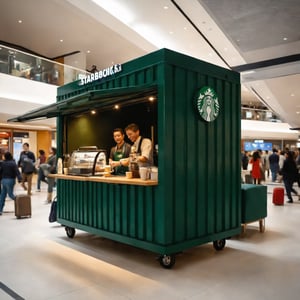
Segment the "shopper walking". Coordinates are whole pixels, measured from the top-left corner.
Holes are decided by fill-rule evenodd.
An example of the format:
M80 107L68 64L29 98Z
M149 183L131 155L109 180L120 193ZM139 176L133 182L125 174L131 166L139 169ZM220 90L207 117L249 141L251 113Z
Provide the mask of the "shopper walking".
M297 149L296 158L296 164L298 171L298 176L297 181L299 189L300 187L300 148Z
M41 149L39 151L39 156L35 165L35 166L37 170L37 192L40 192L41 190L41 181L42 181L46 182L44 174L42 170L40 172L40 165L44 164L46 162L46 158L45 151Z
M32 180L33 174L35 171L35 157L34 153L29 150L29 144L24 142L23 146L23 150L20 154L20 157L18 163L18 167L21 167L22 173L22 187L26 190L28 195L32 195L31 191L32 187ZM28 186L26 188L25 182L27 181Z
M270 174L270 166L269 157L270 155L268 150L266 150L265 153L265 170L267 173L267 178L269 178Z
M285 160L285 156L286 150L279 150L279 169L280 171L283 167L284 162ZM277 182L281 183L283 179L281 174L278 174L277 178Z
M277 175L279 170L279 157L277 153L277 149L273 148L273 152L269 157L269 161L270 167L272 178L272 182L275 182L276 180Z
M4 159L4 152L1 148L0 151L0 165ZM0 194L1 192L1 175L0 177Z
M5 160L1 162L0 167L0 177L2 178L1 183L2 187L0 197L0 215L2 215L4 204L5 206L5 200L7 195L13 200L17 199L13 192L16 180L17 177L19 182L21 182L22 178L19 169L10 152L6 152L4 155Z
M248 165L249 161L248 153L249 152L245 151L242 153L241 160L242 164L242 168L243 170L247 170L248 169Z
M261 180L261 169L260 156L258 151L255 151L249 163L252 164L252 177L255 185L256 184L260 184Z
M55 147L51 147L50 150L50 154L45 164L41 164L39 169L38 178L42 178L40 179L45 182L49 184L48 185L47 193L48 191L46 203L51 203L52 201L52 196L53 190L55 183L55 178L51 177L48 177L49 174L55 174L57 171L57 158L56 154L57 150Z
M293 193L299 197L297 192L296 191L293 187L293 183L297 180L298 172L295 160L294 161L294 156L292 151L287 151L285 154L285 158L282 169L280 171L281 176L282 174L284 185L285 185L286 193L288 197L288 203L293 203L293 199L291 195L291 193Z

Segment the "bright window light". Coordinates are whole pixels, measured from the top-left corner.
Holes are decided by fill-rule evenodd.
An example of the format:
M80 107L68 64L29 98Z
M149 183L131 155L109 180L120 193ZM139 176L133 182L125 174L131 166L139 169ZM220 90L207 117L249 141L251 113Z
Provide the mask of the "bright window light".
M122 4L118 1L114 0L108 0L110 1L104 0L92 0L93 2L107 11L121 21L126 24L129 24L133 22L135 18L132 12L124 5L126 4Z

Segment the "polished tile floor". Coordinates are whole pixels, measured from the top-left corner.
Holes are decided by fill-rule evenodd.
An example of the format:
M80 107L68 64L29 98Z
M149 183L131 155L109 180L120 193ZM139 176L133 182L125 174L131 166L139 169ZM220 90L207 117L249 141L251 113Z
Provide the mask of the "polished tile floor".
M163 269L156 259L156 254L112 241L80 231L76 232L74 239L68 239L63 228L57 223L48 223L49 205L44 204L46 197L46 186L42 186L42 193L34 192L32 199L32 218L16 219L13 210L13 200L7 200L3 215L0 218L0 299L37 299L75 300L88 299L182 299L239 300L268 299L277 300L300 299L300 201L295 197L295 203L277 207L272 204L272 190L275 185L268 183L268 214L265 234L258 231L258 222L249 225L245 234L228 240L223 251L216 252L211 243L205 244L185 251L176 257L176 263L172 270ZM19 185L16 188L17 194L23 193Z

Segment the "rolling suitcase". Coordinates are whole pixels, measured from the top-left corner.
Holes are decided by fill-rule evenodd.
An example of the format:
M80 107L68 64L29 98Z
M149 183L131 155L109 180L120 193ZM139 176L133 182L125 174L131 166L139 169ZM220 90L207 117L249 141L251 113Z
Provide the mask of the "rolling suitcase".
M273 204L278 205L284 205L284 188L278 187L277 187L273 189Z
M23 195L18 195L16 196L15 205L15 215L18 219L26 216L31 217L31 198L30 196L26 194L21 194Z

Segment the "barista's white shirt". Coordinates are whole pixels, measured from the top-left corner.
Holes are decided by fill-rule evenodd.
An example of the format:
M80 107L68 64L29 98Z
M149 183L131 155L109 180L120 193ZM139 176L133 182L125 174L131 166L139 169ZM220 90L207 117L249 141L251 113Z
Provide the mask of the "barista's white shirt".
M148 159L148 162L145 163L139 162L139 166L152 166L153 164L153 153L152 144L151 140L147 138L143 138L140 147L140 153L138 153L141 156L143 156ZM135 141L134 145L136 149L137 153L138 152L141 137L140 135L136 141Z

